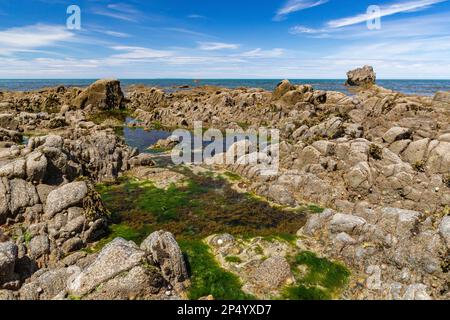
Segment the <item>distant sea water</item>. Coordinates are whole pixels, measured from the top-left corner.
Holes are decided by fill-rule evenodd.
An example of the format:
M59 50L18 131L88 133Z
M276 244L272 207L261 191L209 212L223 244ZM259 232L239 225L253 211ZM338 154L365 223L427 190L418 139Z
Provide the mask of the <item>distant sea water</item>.
M187 86L192 87L206 85L231 88L243 87L260 88L268 90L273 90L280 80L274 79L202 79L198 80L188 79L121 79L122 86L125 88L131 85L144 84L142 85L159 87L168 91L179 90L180 87ZM377 84L383 87L407 94L413 94L430 96L434 95L437 91L450 91L450 80L377 80ZM46 87L53 87L61 85L72 87L84 87L89 85L96 80L92 79L36 79L18 80L0 79L0 91L30 91L40 89ZM348 94L348 88L344 86L345 80L341 79L290 79L291 83L296 84L310 84L316 89L338 91Z

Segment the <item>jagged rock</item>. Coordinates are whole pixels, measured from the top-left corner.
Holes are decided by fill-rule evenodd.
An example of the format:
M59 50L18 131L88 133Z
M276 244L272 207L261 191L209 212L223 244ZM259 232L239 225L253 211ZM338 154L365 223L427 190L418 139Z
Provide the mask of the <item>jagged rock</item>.
M122 105L124 97L118 80L112 80L107 79L103 80L99 80L91 85L78 95L73 103L74 106L78 108L83 109L90 105L91 105L94 110L91 111L101 111L122 109Z
M376 76L372 66L367 66L366 64L366 66L352 70L347 73L348 81L347 79L346 85L353 86L359 86L370 85L375 84Z
M408 128L396 127L394 127L390 129L383 135L383 139L385 142L390 144L396 141L401 140L409 139L411 136L411 130Z
M29 245L30 256L36 259L39 258L44 255L50 253L50 243L47 235L39 235L37 236L32 238Z
M67 184L51 192L50 193L47 198L44 211L47 217L50 218L54 216L57 213L72 206L75 206L81 202L86 196L88 192L88 187L84 181L80 181Z
M21 300L51 300L56 298L61 292L65 296L66 283L68 279L77 269L72 268L55 268L57 269L44 270L37 273L31 277L28 281L19 291L19 296Z
M292 193L287 190L286 186L272 184L269 188L267 195L269 198L283 205L294 205L296 202L294 198L293 197Z
M93 263L84 270L70 279L67 287L69 292L73 295L81 297L89 293L103 283L119 275L128 271L141 264L145 258L145 252L141 250L132 242L127 241L121 238L117 238L105 246Z
M155 263L159 265L165 278L169 281L174 282L182 282L188 279L188 274L183 255L179 246L172 234L168 232L160 231L153 233L141 243L141 249L150 252Z
M450 142L439 142L431 151L428 156L427 165L428 170L433 173L440 173L445 174L450 173Z
M6 242L0 243L0 285L7 282L12 280L14 277L14 270L16 261L18 257L18 247L14 243L9 241L10 242Z
M277 100L284 96L288 91L295 90L295 86L291 85L291 83L287 80L283 80L283 81L279 83L273 93L273 99L276 100Z
M418 163L424 160L427 152L428 146L430 142L430 139L426 138L424 139L423 139L411 142L406 149L402 154L405 160L412 164Z
M26 174L27 180L34 182L41 183L45 176L48 162L44 154L38 151L29 154L26 158Z
M13 179L9 181L9 210L12 214L16 214L27 207L31 207L39 203L39 198L35 188L33 185L21 179Z
M361 229L366 222L364 219L356 216L345 214L341 214L339 213L334 215L330 223L330 230L335 233L345 232L346 233L352 234L356 232Z
M10 130L17 131L19 127L19 124L17 120L14 116L13 114L0 114L0 126L1 128Z

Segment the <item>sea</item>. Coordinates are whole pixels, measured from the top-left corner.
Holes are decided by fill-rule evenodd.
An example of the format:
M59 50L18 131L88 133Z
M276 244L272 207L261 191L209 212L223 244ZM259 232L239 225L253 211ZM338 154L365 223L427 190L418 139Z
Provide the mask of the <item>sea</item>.
M261 88L267 90L273 90L280 81L280 79L200 79L196 80L190 79L121 79L122 87L126 90L127 87L133 85L142 85L158 87L170 92L171 91L179 90L184 87L188 86L189 88L206 85L230 88L246 87L257 88ZM69 87L85 87L92 83L97 79L0 79L0 91L31 91L47 87L53 87L61 85ZM438 91L450 91L450 80L377 80L377 84L383 87L407 94L415 94L419 95L432 96ZM329 90L342 92L347 94L351 94L345 84L345 79L288 79L294 84L311 84L315 89L322 90Z

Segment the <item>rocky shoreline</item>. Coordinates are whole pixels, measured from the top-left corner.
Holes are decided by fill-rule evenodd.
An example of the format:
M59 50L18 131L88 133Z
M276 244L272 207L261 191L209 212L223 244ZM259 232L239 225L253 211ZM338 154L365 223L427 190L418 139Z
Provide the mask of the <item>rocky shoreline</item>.
M348 83L355 92L350 96L337 92L315 90L309 85L292 85L286 79L271 92L258 89L201 87L167 93L157 88L134 87L123 93L118 80L101 80L84 89L59 87L30 92L0 92L0 299L46 300L51 299L150 299L221 298L203 288L197 288L193 243L208 254L209 263L217 265L216 272L228 272L226 278L239 286L246 298L404 299L450 299L449 261L450 250L450 92L437 92L434 98L405 95L376 86L374 69L366 67L348 72ZM262 202L281 209L276 213L264 207L281 227L286 210L297 210L311 204L329 209L300 211L306 220L289 239L269 238L261 232L248 240L240 234L217 233L200 239L191 236L179 237L175 222L156 220L154 227L164 226L166 231L149 232L137 243L117 237L95 250L110 234L116 212L111 212L107 196L98 192L98 184L117 184L126 176L143 181L136 194L148 187L144 181L152 181L151 192L178 199L176 191L193 185L186 176L170 167L158 168L156 155L144 154L126 144L116 130L123 126L126 115L138 118L139 125L148 128L193 128L193 121L203 121L205 127L225 128L278 128L281 133L279 174L271 177L262 176L260 167L242 162L226 166L211 163L190 168L193 172L213 174L229 172L228 183L239 192L258 196ZM210 201L208 191L188 190L188 204L192 193L203 201ZM315 265L325 265L341 276L334 278ZM146 204L152 208L169 207L170 203ZM269 161L271 153L260 161ZM187 261L185 251L192 253ZM217 192L217 179L212 184Z

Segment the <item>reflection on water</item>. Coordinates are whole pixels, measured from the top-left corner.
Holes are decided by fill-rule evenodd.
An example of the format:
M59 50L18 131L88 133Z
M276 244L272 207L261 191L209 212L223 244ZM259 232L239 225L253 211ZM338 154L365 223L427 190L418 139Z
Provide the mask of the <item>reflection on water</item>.
M127 145L131 147L136 148L142 153L158 153L162 151L148 149L161 139L166 139L172 135L172 132L160 130L145 130L140 127L129 127L125 126L123 130L123 136ZM205 154L205 148L213 143L218 147L222 146L222 150L224 151L228 150L232 143L247 139L252 140L260 152L262 150L268 146L268 141L259 140L262 138L254 135L241 134L236 132L232 140L229 141L224 137L215 141L201 141L202 145L201 147L195 144L194 137L191 135L191 161L196 162L200 162L204 161L204 157L209 158L215 155L217 150L210 149L211 153ZM129 125L135 122L136 120L128 117L125 124Z
M167 139L171 134L170 132L161 130L149 130L147 131L142 128L138 127L129 127L125 126L123 132L123 136L127 145L131 147L137 148L141 153L152 153L152 151L147 149L161 139ZM130 118L126 118L126 124L134 123L134 119Z

